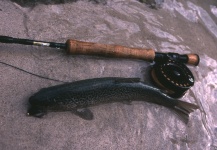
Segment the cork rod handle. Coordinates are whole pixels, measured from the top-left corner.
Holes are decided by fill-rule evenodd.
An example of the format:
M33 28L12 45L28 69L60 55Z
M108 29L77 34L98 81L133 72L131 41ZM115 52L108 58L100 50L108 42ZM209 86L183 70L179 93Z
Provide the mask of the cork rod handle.
M190 54L182 55L175 53L160 53L156 52L152 49L137 48L123 47L125 46L115 45L109 45L97 43L86 42L69 39L66 43L66 51L70 54L90 55L95 55L107 57L129 58L145 60L146 61L153 61L166 60L169 58L168 55L172 55L173 59L177 59L175 60L180 61L183 63L185 63L196 66L199 64L199 56L196 54Z
M71 54L91 55L97 55L101 56L110 57L127 58L140 59L148 61L153 61L155 57L155 51L151 49L143 49L131 48L118 45L109 45L97 43L85 42L70 39L66 41L67 48L67 52Z

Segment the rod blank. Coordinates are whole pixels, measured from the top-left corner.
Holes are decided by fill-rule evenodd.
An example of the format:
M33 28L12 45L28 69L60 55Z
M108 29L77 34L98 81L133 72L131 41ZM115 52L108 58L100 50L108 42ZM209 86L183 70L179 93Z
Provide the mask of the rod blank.
M31 45L42 46L46 46L54 48L66 49L66 44L64 43L58 43L50 42L38 41L34 40L24 39L15 38L7 36L0 36L0 42L3 43L14 43L18 44Z

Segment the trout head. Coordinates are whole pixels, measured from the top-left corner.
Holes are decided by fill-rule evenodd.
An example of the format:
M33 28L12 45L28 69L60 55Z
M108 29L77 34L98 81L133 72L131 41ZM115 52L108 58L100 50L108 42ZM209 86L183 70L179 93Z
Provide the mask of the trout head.
M28 110L27 113L28 116L33 116L39 118L43 117L46 113L45 109L41 107L37 106L33 106L31 105Z
M46 103L47 105L46 100L46 96L43 96L45 95L39 93L39 94L37 93L35 94L29 98L29 107L27 111L27 115L30 116L38 117L39 118L43 117L46 113L46 105L47 107Z

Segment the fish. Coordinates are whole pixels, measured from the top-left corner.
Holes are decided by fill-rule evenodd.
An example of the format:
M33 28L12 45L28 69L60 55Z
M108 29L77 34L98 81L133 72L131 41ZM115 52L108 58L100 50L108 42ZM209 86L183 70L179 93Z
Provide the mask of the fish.
M89 107L105 103L112 103L119 102L124 103L131 104L132 101L142 101L156 104L164 106L175 111L183 120L187 124L189 120L189 114L200 107L196 105L170 97L161 90L152 86L146 84L139 79L141 78L132 78L110 77L105 77L103 78L99 78L87 79L64 84L54 86L46 88L40 90L29 98L29 107L27 111L27 115L36 117L40 118L47 114L48 111L71 111L76 115L82 118L87 120L91 120L94 118L93 114L90 110Z

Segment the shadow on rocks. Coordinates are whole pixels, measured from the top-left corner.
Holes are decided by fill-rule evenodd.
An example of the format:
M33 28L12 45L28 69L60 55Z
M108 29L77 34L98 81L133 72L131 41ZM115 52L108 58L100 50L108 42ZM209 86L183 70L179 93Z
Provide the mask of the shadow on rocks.
M23 7L33 7L39 4L43 4L47 5L54 4L58 4L71 3L79 1L80 0L11 0L11 1L16 3ZM88 0L86 1L92 2L96 4L106 4L106 0Z
M154 9L158 9L162 7L164 0L139 0L139 2L147 4L150 8Z

